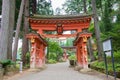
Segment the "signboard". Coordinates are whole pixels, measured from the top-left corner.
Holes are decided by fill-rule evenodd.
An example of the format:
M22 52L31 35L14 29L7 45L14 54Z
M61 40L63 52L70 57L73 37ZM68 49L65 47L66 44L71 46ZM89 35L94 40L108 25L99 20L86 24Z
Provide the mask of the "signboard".
M103 40L103 44L104 58L105 62L106 72L107 78L108 76L108 71L107 58L106 56L111 56L112 61L112 65L114 73L114 80L116 80L116 74L114 62L114 57L112 47L112 42L110 37L109 39L108 39L104 41Z
M111 56L111 51L107 51L106 53L105 51L106 56Z
M111 39L109 39L103 42L103 51L110 51L112 49L111 46Z

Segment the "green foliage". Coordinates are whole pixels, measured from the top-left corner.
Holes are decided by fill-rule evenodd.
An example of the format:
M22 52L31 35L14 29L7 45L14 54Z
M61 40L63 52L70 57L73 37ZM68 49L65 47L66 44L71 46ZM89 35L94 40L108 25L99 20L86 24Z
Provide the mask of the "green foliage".
M102 8L102 0L96 0L96 7L99 8L97 9Z
M81 10L82 12L82 7L80 6L83 6L82 2L83 4L82 0L67 0L65 4L63 4L63 8L65 9L66 13L71 14L80 13Z
M95 37L95 34L94 23L90 23L90 28L89 26L88 31L90 31L91 32L93 37Z
M4 60L0 62L2 64L3 68L5 68L9 65L14 65L15 63L10 60Z
M52 59L49 59L48 62L49 64L53 64L57 63L57 61Z
M83 7L84 9L84 5L83 0L66 0L65 4L63 4L63 8L67 14L76 14L83 13L84 12ZM92 2L90 0L86 0L86 5L88 5L87 8L90 12L91 10L90 2ZM89 12L88 11L88 13L89 13Z
M115 53L114 51L114 58L115 64L115 68L117 72L120 72L120 62L119 64L120 58L120 51L116 51ZM96 61L92 63L92 66L103 69L105 69L105 65L104 61ZM108 71L113 71L111 57L110 56L108 57L107 58Z
M70 60L77 60L76 57L76 55L71 55L67 58Z
M58 42L50 41L48 43L49 52L54 53L58 53L56 52L62 53L62 49L59 45Z
M51 64L57 63L57 57L56 53L49 53L48 63Z
M57 58L57 57L56 53L50 53L49 55L49 59L56 60Z
M105 32L103 33L109 32L107 31L111 31L112 27L112 25L111 21L112 21L110 17L111 17L111 11L112 13L111 4L111 0L107 0L105 3L104 12L102 17L103 25Z
M118 62L120 65L119 60L120 62L120 51L116 51L115 53L114 51L114 57L116 58L114 58L117 64Z
M47 54L47 58L51 58L49 56L49 54L53 53L51 54L56 54L56 60L58 60L58 57L63 55L63 51L61 47L59 46L58 42L56 42L52 40L48 40L48 50L49 52ZM52 57L52 56L51 55L51 57Z
M98 60L98 51L94 51L93 54L96 60L97 58Z
M109 35L112 37L113 41L113 44L114 50L119 50L120 48L120 43L119 45L120 41L119 38L120 40L120 32L119 34L120 26L120 22L119 24L115 24L114 27L110 33L109 31Z
M113 46L112 44L114 50L116 51L120 49L120 44L117 43L120 43L120 23L114 23L114 26L111 31L109 31L105 33L101 33L101 39L104 40L110 37L112 37L112 42Z
M28 51L26 54L26 67L30 67L30 53Z
M74 38L68 38L66 42L65 46L70 47L68 46L73 46L73 44Z
M62 56L59 60L59 62L66 62L63 58Z
M97 66L96 67L105 69L105 66L103 61L99 62L100 61L94 61L96 62L92 63L93 66Z
M71 50L67 50L66 52L70 55L74 55L75 51Z
M53 10L51 5L51 1L42 0L38 0L37 9L37 14L44 15L53 15Z

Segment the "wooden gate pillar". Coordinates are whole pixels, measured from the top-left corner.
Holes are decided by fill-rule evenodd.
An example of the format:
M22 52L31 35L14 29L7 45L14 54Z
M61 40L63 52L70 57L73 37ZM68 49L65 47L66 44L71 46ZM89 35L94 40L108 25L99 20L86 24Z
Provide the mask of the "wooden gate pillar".
M35 54L36 52L36 43L34 42L34 38L32 38L31 41L31 45L30 58L30 68L35 68L35 64L36 58Z
M74 42L74 46L78 47L77 48L77 54L76 52L77 56L77 62L80 67L84 68L88 68L88 62L87 53L88 55L87 50L87 42L88 38L92 35L90 34L92 33L82 32L78 34L77 37Z
M88 59L87 46L87 37L88 36L84 35L80 38L82 38L82 56L83 68L88 68Z
M44 62L42 62L44 66L45 62L45 56L46 52L45 54L46 47L47 46L43 45L43 56L42 60Z
M77 58L77 64L81 67L83 67L82 56L81 47L81 43L79 41L76 45L77 51L76 55L77 54L76 56Z
M39 54L40 52L40 56L41 64L42 64L41 67L45 64L45 47L47 47L43 44L41 44L40 47L41 48Z
M31 43L31 47L30 56L30 68L41 68L45 63L45 58L44 47L48 46L47 45L47 44L42 38L41 36L40 38L40 36L36 34L30 33L29 35L28 33L26 37L29 39L30 39Z

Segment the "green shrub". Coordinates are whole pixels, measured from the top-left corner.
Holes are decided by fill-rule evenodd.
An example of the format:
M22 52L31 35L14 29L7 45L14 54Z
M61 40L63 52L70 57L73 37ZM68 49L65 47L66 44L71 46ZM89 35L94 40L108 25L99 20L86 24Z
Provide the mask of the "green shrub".
M57 63L57 61L52 59L50 59L49 58L48 63L52 64Z
M105 69L105 62L103 61L94 61L91 65L95 67ZM120 63L113 63L115 64L115 68L117 72L120 71ZM112 62L111 63L107 63L108 69L108 71L113 71Z
M28 67L30 66L30 53L28 51L26 54L26 62L25 66Z
M120 59L120 51L116 51L115 53L114 51L114 56L115 62L119 63Z
M3 67L4 68L5 68L9 65L14 65L15 63L10 60L5 60L1 61L1 63Z
M56 53L50 53L49 55L49 59L57 60L57 56Z
M98 60L98 52L96 51L94 51L93 54L96 60L97 58Z
M97 69L96 70L101 72L105 72L106 68L105 70L105 62L103 61L94 61L91 65L91 69L93 66L93 69ZM114 57L114 63L116 72L119 73L120 73L120 62L119 64L120 58L120 51L117 51L113 53ZM113 75L113 71L112 60L111 56L107 56L107 61L108 71L110 75ZM119 74L117 74L117 77L120 77Z
M67 62L62 58L61 59L60 57L59 62Z
M76 57L76 55L72 55L67 58L70 60L77 60Z

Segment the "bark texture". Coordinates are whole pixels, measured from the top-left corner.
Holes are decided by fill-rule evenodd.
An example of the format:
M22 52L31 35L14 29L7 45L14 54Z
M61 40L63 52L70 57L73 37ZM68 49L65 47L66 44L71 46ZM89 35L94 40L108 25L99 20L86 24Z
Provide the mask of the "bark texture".
M98 59L101 60L102 58L102 46L100 38L100 31L98 23L98 19L96 5L96 0L92 0L92 8L93 12L94 16L93 14L94 24L95 32L97 44L98 54Z
M84 13L87 13L86 4L86 0L83 0L84 6Z
M15 31L13 31L15 20L15 0L12 0L12 3L10 0L11 5L10 6L10 22L9 33L9 37L8 41L9 39L8 44L8 50L7 54L8 54L7 58L10 59L12 59L12 50L13 36L13 32ZM12 10L11 11L11 9L12 9Z
M92 39L91 36L88 41L88 48L89 54L91 61L94 61L95 59L93 52L92 45L92 41L91 43Z
M26 54L29 50L28 39L26 38L26 34L28 34L29 30L29 23L27 17L28 15L29 17L29 0L25 0L25 4L24 13L24 26L23 30L24 28L23 35L22 48L22 60L25 65L26 61Z
M11 60L12 48L12 37L14 36L12 36L14 24L14 18L15 14L14 16L15 8L15 0L3 0L2 3L2 19L1 23L0 36L1 40L0 41L0 60L7 60L5 59L10 58Z
M19 34L21 25L23 12L25 0L22 0L21 3L21 4L18 17L16 29L15 39L13 52L13 56L12 60L15 61L16 61L17 52L18 46Z

